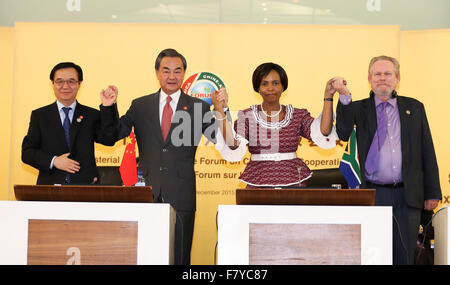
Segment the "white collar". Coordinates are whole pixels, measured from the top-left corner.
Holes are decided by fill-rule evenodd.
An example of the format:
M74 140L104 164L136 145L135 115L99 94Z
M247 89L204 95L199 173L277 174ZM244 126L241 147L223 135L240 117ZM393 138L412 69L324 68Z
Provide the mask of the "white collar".
M181 94L181 89L179 89L179 90L169 96L171 97L173 102L177 105ZM166 98L170 95L167 95L161 88L160 93L160 104L165 104L167 99Z
M292 105L288 104L285 109L285 114L284 118L280 121L273 122L269 122L262 118L258 109L258 105L252 105L251 107L253 115L254 118L259 125L267 129L280 129L285 127L289 125L293 116L294 109Z
M58 109L58 111L62 111L60 110L64 107L66 107L65 105L60 102L57 99L56 101ZM74 102L69 106L67 106L67 107L72 108L70 109L74 111L77 104L77 102L75 99Z

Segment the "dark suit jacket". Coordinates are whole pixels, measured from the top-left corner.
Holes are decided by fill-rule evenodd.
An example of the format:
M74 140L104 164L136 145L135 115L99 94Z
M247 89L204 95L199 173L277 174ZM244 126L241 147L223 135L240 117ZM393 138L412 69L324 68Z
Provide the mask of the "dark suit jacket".
M203 132L208 139L215 141L215 134L216 126L215 121L212 117L209 104L199 99L186 95L182 91L167 139L163 142L159 116L159 107L160 95L159 91L153 94L134 99L126 114L120 118L119 123L118 139L128 136L133 125L139 151L139 168L143 170L147 185L152 185L153 194L155 199L162 198L164 202L168 202L178 211L196 211L196 182L194 168L194 160L198 144Z
M406 198L408 205L418 208L423 208L425 199L442 199L438 168L431 134L423 104L417 100L407 97L397 96L397 100L401 127L402 171L403 182L405 186ZM356 130L359 158L363 183L361 187L365 188L365 165L368 152L377 128L377 121L375 104L373 94L371 97L363 100L353 102L348 105L344 105L339 102L337 108L336 129L340 139L347 141L353 129L356 124Z
M22 161L38 169L39 173L37 184L64 184L66 175L66 172L59 170L54 167L50 169L50 164L53 157L69 152L56 102L32 111L28 132L23 140L22 147ZM103 111L104 119L100 117L101 112L92 108L82 105L78 101L74 111L73 118L70 129L70 136L71 152L70 158L80 163L80 171L71 175L71 184L89 184L93 182L94 177L98 177L94 151L94 142L96 142L111 146L115 144L116 129L111 118L114 113L114 107L100 107L105 110ZM79 123L76 118L82 118Z

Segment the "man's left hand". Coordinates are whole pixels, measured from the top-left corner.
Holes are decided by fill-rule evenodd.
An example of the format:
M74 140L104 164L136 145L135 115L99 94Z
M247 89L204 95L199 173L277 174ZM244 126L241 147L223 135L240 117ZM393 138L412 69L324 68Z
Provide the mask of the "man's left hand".
M439 200L425 200L424 204L424 208L425 210L429 210L429 211L433 210L438 206L439 202Z

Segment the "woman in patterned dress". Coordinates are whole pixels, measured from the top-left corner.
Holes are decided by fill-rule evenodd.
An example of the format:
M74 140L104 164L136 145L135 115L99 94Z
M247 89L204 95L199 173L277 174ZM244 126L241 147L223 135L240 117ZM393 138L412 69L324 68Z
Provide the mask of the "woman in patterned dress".
M313 174L305 163L296 154L301 137L311 140L320 147L326 149L333 148L338 138L333 125L333 96L336 91L342 94L349 94L343 79L338 77L330 79L327 83L324 94L324 104L322 114L317 118L313 118L307 110L295 108L291 105L282 105L279 101L282 94L288 87L288 76L282 67L274 63L263 63L254 70L252 81L254 90L262 96L262 103L238 112L238 117L234 124L234 132L224 119L222 128L223 136L219 136L216 147L227 161L240 161L246 153L247 146L252 158L239 178L248 187L294 188L307 186L305 182ZM220 96L213 96L216 119L220 121L225 117L223 110L227 100Z

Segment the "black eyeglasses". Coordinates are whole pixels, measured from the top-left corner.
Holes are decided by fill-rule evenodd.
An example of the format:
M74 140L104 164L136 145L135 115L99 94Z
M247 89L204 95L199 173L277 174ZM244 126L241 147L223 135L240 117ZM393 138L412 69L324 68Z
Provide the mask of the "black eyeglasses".
M74 79L65 80L59 79L58 79L54 81L54 84L58 87L62 87L66 82L70 87L74 87L80 82Z

